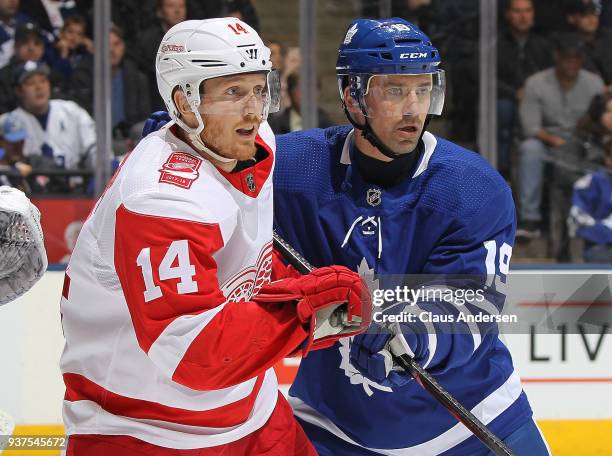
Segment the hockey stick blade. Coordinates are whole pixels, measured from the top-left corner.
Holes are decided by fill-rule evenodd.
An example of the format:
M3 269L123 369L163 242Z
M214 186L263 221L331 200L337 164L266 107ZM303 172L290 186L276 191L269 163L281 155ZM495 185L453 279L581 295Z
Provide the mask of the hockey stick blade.
M400 354L392 353L395 362L414 377L417 382L426 390L463 424L497 456L516 456L505 443L494 434L475 416L467 409L412 358L406 354ZM306 274L314 269L311 264L274 231L273 236L273 245L292 266L302 274Z

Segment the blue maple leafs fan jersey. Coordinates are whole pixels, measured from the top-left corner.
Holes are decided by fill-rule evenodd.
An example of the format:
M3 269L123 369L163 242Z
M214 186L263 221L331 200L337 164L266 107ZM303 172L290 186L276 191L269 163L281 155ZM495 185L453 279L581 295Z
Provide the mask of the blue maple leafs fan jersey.
M412 177L391 188L384 189L363 181L355 167L350 164L353 148L351 127L333 127L292 133L277 137L277 157L274 177L275 227L279 234L316 266L342 264L354 270L364 261L380 277L391 274L495 274L505 282L515 232L516 216L510 190L499 174L480 156L428 133L423 136L424 150ZM483 450L482 444L422 387L413 381L392 390L363 377L349 362L349 338L331 348L310 353L301 363L297 377L289 393L296 415L305 422L333 433L351 449L346 454L449 454L474 454ZM503 438L531 419L532 412L512 363L509 351L499 339L497 325L480 323L456 334L442 333L436 325L406 335L417 360L431 372L452 394ZM492 299L479 307L464 305L468 312L500 312L504 297L495 291ZM457 313L457 307L450 303L417 303L419 308L436 313Z

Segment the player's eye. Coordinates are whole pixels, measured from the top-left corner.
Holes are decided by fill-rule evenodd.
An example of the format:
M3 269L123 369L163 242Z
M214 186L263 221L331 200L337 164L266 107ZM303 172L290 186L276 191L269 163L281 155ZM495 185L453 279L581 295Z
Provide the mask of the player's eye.
M225 94L233 98L239 98L243 96L244 96L244 91L240 88L236 86L228 88L225 92Z
M419 87L415 89L415 92L418 97L423 97L427 96L430 91L430 88L428 87Z
M386 90L386 94L393 97L402 96L403 92L403 89L400 87L388 87Z

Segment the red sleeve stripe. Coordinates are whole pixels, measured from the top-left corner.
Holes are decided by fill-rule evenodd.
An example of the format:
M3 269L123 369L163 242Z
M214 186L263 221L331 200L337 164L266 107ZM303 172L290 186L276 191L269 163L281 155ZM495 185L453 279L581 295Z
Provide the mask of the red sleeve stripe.
M187 315L181 316L175 319L166 327L155 341L150 347L147 353L150 359L171 379L178 366L192 342L204 329L213 318L224 308L225 303L213 309L209 310L197 315Z
M106 411L114 415L143 420L156 420L191 426L219 428L236 426L246 422L251 414L265 376L265 374L258 377L251 394L243 399L218 408L204 411L182 409L167 406L154 402L127 397L114 393L91 381L82 375L73 373L64 373L63 377L66 387L65 400L72 402L83 400L93 401Z

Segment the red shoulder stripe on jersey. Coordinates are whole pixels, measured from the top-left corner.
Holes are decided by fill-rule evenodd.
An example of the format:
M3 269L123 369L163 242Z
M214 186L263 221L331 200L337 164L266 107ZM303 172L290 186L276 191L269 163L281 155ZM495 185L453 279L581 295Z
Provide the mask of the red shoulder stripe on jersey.
M82 375L74 373L64 373L63 377L66 388L65 400L72 402L83 400L93 401L108 412L118 416L122 416L136 419L157 420L186 425L218 428L236 426L246 421L250 415L263 382L264 376L259 376L250 395L236 402L214 409L202 411L189 410L167 406L154 402L127 397L110 391L106 389Z
M254 165L241 171L234 173L229 173L217 168L218 171L237 189L249 197L256 198L259 194L264 184L272 172L274 157L272 149L263 140L258 134L255 140L257 146L262 148L268 153L267 157Z

